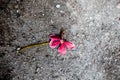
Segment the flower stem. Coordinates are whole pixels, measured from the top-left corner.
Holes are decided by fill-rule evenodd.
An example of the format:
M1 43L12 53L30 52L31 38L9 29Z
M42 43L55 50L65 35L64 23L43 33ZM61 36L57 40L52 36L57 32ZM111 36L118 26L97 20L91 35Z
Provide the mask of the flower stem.
M26 49L39 46L43 46L49 44L49 41L47 42L40 43L32 44L18 48L17 49L17 53L24 51Z
M60 33L60 38L63 39L64 39L64 36L65 32L64 28L61 28Z

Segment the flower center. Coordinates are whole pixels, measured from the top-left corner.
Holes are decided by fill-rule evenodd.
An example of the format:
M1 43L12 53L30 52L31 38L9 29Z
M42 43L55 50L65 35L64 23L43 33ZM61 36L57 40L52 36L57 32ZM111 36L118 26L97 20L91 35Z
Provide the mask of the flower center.
M64 44L64 40L60 40L61 45L63 42Z

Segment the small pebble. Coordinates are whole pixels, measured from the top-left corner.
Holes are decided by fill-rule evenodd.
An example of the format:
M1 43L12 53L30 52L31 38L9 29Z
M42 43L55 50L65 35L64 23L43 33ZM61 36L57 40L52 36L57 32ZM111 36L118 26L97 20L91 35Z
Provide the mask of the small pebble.
M60 8L60 5L58 4L57 3L56 8Z
M20 47L16 49L17 51L18 54L19 52L19 51L21 48Z
M41 14L44 16L46 14Z
M35 37L32 37L32 40L35 40Z
M60 11L60 13L64 13L64 11Z
M37 60L35 59L37 58L33 58L33 61Z
M37 68L36 71L39 72L40 68Z
M21 50L19 49L21 48L17 48L17 51Z
M16 10L17 13L20 13L20 10Z

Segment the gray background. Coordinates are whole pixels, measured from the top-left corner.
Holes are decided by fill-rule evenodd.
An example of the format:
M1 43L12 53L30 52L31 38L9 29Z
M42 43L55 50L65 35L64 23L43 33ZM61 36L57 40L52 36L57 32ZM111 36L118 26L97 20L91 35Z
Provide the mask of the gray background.
M120 80L120 0L0 0L0 80ZM67 51L67 54L63 56L57 53L57 49L51 49L48 45L40 47L36 47L28 49L21 53L16 53L16 48L20 46L24 46L32 43L48 41L49 39L49 35L53 33L59 33L62 26L66 30L65 37L68 41L71 41L75 43L76 47L73 51Z

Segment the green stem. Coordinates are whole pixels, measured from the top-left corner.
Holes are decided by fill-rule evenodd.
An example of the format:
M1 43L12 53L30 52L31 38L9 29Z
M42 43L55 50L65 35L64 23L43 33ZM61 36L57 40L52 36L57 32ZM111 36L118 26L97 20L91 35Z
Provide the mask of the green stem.
M43 46L49 44L49 41L47 42L40 43L32 44L19 48L17 48L17 51L18 53L24 51L26 49L39 46Z

